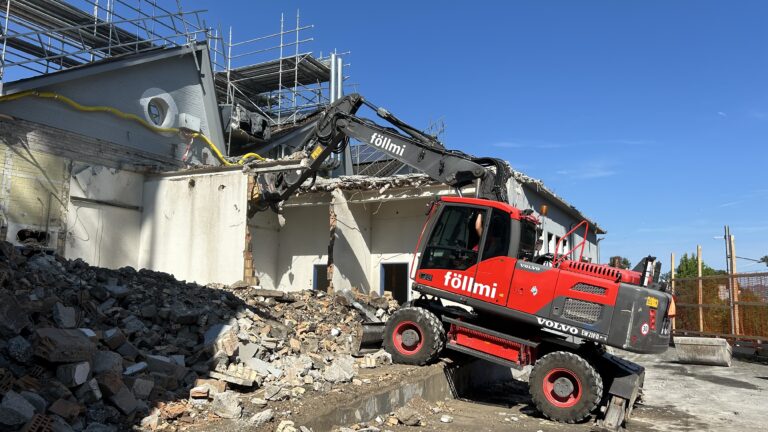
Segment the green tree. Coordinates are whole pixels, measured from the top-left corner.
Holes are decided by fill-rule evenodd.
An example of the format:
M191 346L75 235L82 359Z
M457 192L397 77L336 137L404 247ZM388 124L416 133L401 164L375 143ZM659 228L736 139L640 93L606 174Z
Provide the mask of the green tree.
M766 255L759 259L760 262L765 263L768 267L768 255Z
M693 253L689 256L686 252L681 258L675 272L675 277L679 278L698 277L696 253ZM706 263L702 262L702 276L708 276L726 274L726 272L722 270L716 270L707 265Z

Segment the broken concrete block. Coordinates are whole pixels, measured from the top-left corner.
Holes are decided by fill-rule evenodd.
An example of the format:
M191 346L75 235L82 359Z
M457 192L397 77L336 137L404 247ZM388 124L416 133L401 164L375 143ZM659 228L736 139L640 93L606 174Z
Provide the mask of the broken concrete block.
M184 325L189 325L197 323L197 321L200 315L200 311L195 309L173 309L170 314L170 318L173 322Z
M261 347L259 344L252 343L239 343L237 349L237 354L239 361L243 362L252 358L260 351Z
M264 399L271 401L276 401L288 399L291 395L291 391L288 389L280 385L267 385L264 389Z
M119 328L112 328L104 331L104 341L111 350L115 350L126 342L126 337Z
M32 419L35 413L35 407L21 395L13 391L9 391L4 396L0 405L4 409L12 412L19 417L23 419L23 423L25 423Z
M28 314L23 310L14 297L10 294L4 292L0 294L0 335L7 338L15 336L19 334L21 330L30 325Z
M228 356L232 356L238 347L237 327L225 324L215 324L206 331L204 337L204 346L209 347L213 347L224 352Z
M148 364L145 362L139 362L127 367L124 371L123 374L129 376L137 375L138 374L148 369Z
M144 305L140 310L140 314L142 318L149 319L154 319L158 314L158 310L156 306L152 304L148 305Z
M408 426L418 426L421 422L420 416L417 411L411 408L405 406L398 408L395 412L395 416L399 422Z
M92 404L102 399L102 393L99 386L98 382L94 377L76 389L75 394L79 401L88 404Z
M140 354L139 350L135 346L129 342L125 342L119 347L115 350L122 356L126 359L131 361L135 361L135 360Z
M117 285L117 279L110 279L107 285L103 286L110 295L118 300L124 298L130 294L130 290L125 286L121 285Z
M75 308L65 306L61 303L56 303L53 308L53 317L54 321L59 328L68 329L75 328L77 324L77 314Z
M121 375L117 373L110 371L111 372L106 372L96 377L99 387L104 395L105 396L111 396L117 393L124 385Z
M97 334L97 333L90 329L86 328L78 328L78 330L82 332L84 336L90 340L95 343L98 342L99 338Z
M20 395L30 403L35 409L35 413L41 414L45 412L49 403L41 396L36 393L28 391L21 391Z
M324 370L322 375L325 380L332 383L338 383L351 381L357 374L354 357L350 356L339 356L328 366Z
M232 419L240 418L242 411L238 394L232 391L227 391L215 395L213 399L212 408L213 412L218 416L223 418Z
M115 432L117 431L116 427L112 426L105 425L97 422L91 422L82 432Z
M674 337L673 340L679 363L684 363L730 367L732 359L732 348L725 339L719 338L693 337Z
M72 420L79 416L83 409L83 407L78 404L65 399L58 399L48 408L48 412L56 415L68 421Z
M20 363L27 363L32 358L33 354L32 346L26 339L21 336L17 336L9 339L6 348L10 357Z
M279 379L283 372L281 369L269 363L257 358L252 358L245 361L245 365L249 368L252 369L262 376L266 376L271 375Z
M90 359L96 350L96 345L82 334L79 330L71 329L41 328L36 330L38 341L35 352L39 356L51 362L61 363L82 361Z
M287 420L282 420L278 425L276 429L275 428L275 432L297 432L299 431L295 428L295 424L293 421Z
M202 387L207 389L209 395L213 395L224 392L227 388L227 384L226 382L214 379L196 379L194 385L196 387Z
M208 372L210 377L228 382L234 384L242 386L250 387L257 383L260 378L257 372L241 364L231 364L225 368L224 364L218 364L215 371Z
M133 393L129 390L127 386L123 385L116 393L109 397L110 402L124 414L127 415L133 412L136 408L138 404L136 399Z
M199 399L207 399L209 395L209 390L207 387L203 386L198 386L191 389L190 390L190 398Z
M133 393L136 398L145 400L148 399L154 386L154 381L147 379L141 378L137 378L134 382L132 389Z
M69 387L79 386L87 381L91 370L90 362L84 361L82 362L63 364L58 367L56 371L56 376L59 381L66 386Z
M94 355L92 360L93 368L93 373L97 375L107 371L123 372L123 357L118 353L110 351L97 351Z
M253 415L248 421L252 427L258 427L263 425L271 421L274 417L274 413L272 409L267 409Z
M7 430L12 431L17 430L23 426L27 421L24 416L16 411L0 406L0 430Z
M178 365L172 359L168 357L156 355L148 355L145 357L148 368L151 372L156 372L175 377L177 379L182 379L186 373L186 368Z

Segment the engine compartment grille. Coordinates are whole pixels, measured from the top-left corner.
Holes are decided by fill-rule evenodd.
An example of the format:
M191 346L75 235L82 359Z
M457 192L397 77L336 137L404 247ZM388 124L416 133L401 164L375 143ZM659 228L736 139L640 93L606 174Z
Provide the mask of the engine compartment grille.
M583 283L578 283L572 287L572 290L582 292L599 295L605 295L607 290L603 287L600 287Z
M600 304L571 298L567 298L564 305L563 317L579 322L587 324L593 324L599 320L604 306Z

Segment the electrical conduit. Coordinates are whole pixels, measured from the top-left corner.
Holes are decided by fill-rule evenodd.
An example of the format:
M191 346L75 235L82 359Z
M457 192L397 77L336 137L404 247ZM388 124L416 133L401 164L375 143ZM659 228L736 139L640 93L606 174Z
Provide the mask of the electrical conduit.
M137 115L123 112L112 107L104 106L90 106L82 105L67 97L53 92L37 91L26 91L0 97L0 102L4 102L16 100L27 97L35 97L45 99L52 99L65 104L76 110L84 112L102 112L111 114L120 118L136 122L151 131L158 133L172 133L181 134L183 131L179 128L174 128L160 127L151 124ZM198 132L193 132L191 136L202 140L210 149L224 166L243 165L247 159L254 158L260 160L265 159L256 153L248 153L242 156L237 163L229 162L211 140L203 134Z

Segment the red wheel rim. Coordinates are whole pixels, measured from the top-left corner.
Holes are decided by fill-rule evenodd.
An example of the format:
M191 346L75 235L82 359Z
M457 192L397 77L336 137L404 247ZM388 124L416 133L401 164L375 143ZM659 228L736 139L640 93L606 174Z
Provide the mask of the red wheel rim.
M423 331L419 325L412 321L403 321L396 326L392 335L393 345L400 354L407 355L413 355L419 352L424 342ZM413 338L415 334L416 339Z
M560 408L568 408L577 404L582 395L582 386L580 380L573 371L563 368L556 368L549 371L543 379L543 392L548 401L553 405Z

